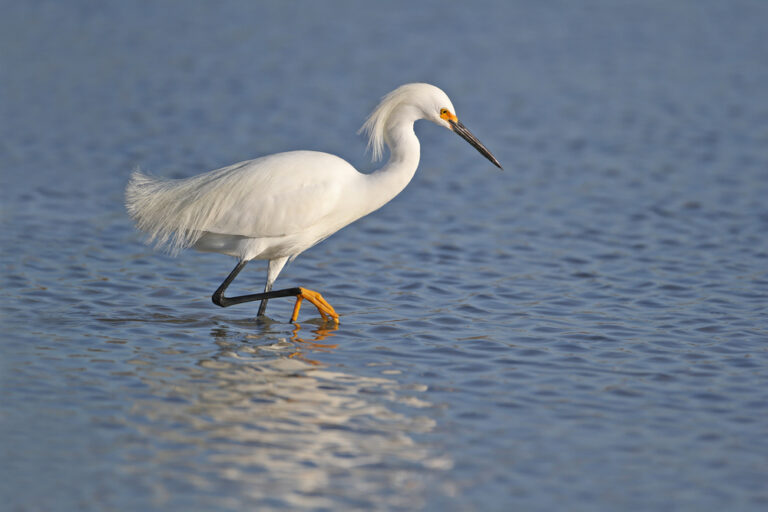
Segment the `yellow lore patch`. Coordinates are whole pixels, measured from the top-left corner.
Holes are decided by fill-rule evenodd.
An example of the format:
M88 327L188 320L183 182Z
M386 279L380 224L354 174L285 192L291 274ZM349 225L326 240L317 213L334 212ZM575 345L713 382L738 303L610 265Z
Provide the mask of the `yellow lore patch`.
M447 121L458 122L458 120L456 116L447 109L443 108L440 112L440 117L445 120Z

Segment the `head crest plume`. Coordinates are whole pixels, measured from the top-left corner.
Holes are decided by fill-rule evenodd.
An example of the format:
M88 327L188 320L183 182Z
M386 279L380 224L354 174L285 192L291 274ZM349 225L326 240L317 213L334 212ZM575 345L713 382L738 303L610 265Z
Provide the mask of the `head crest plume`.
M443 92L434 86L422 83L409 83L401 86L384 96L377 106L368 117L358 133L365 133L368 137L367 150L371 151L373 162L382 159L385 143L387 122L394 111L401 105L409 101L414 102L414 98L438 91Z
M394 109L401 104L404 96L403 86L393 91L384 96L377 106L368 117L358 133L364 133L368 136L367 150L371 152L372 161L380 161L383 155L385 140L385 129L387 121Z

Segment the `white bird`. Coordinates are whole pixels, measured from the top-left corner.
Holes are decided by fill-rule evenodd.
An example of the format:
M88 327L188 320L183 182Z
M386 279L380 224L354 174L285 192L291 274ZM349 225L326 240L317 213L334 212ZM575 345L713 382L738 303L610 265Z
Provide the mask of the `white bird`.
M293 151L274 154L236 164L189 178L175 180L152 177L137 171L132 174L126 189L126 208L138 227L149 235L148 241L176 253L185 248L226 254L238 258L238 263L212 296L213 303L222 307L257 300L261 300L258 315L263 315L269 298L297 296L291 320L296 321L302 300L306 299L315 305L325 321L330 317L338 324L338 315L319 293L302 287L272 291L273 284L286 263L345 226L383 206L404 189L416 172L420 156L420 145L413 128L415 120L426 119L457 133L500 169L500 163L457 118L450 99L441 89L425 83L412 83L401 86L384 97L367 119L360 132L365 130L374 161L381 159L385 143L390 151L389 161L379 170L366 174L361 173L343 159L327 153L311 151ZM247 263L253 259L268 260L268 271L264 293L224 298L224 291Z

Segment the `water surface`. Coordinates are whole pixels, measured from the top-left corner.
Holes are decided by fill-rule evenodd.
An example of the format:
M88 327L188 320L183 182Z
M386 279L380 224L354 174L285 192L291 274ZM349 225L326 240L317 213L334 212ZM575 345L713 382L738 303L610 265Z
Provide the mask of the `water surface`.
M253 3L52 3L8 5L0 22L0 157L0 240L4 302L0 340L0 495L9 510L551 510L763 510L768 504L768 343L768 131L767 6L762 2L700 2L472 3L389 3L363 9L355 2L281 4L267 8ZM460 139L426 122L417 125L423 161L411 185L392 203L303 254L282 273L277 285L318 288L343 316L338 330L326 325L305 305L298 325L288 324L292 301L271 300L266 321L255 321L255 304L219 310L209 296L235 263L225 256L189 253L174 259L145 247L122 208L122 190L133 167L179 178L274 151L311 148L339 154L364 170L373 169L355 132L380 95L410 80L436 83L450 95L460 117L506 166L500 173ZM232 294L260 290L266 269L254 261L233 284Z

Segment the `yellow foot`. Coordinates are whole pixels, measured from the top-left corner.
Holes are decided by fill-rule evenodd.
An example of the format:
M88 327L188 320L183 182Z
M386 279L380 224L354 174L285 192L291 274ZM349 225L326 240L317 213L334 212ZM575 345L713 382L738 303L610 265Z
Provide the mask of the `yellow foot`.
M332 307L318 292L300 287L301 293L297 297L293 312L291 319L291 322L295 322L298 316L302 301L306 299L317 307L318 311L324 320L326 321L331 317L336 325L339 323L339 316Z

